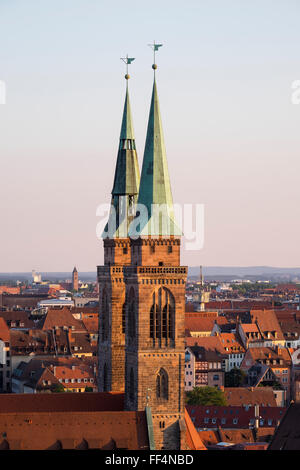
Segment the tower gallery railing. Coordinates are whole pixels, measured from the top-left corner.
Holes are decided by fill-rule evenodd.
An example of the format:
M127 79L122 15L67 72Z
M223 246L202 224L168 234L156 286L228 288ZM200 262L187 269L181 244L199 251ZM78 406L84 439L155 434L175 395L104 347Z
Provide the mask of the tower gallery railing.
M124 272L124 274L128 276L138 274L187 274L188 267L186 266L175 267L167 266L159 266L155 267L151 266L112 266L106 265L108 266L98 266L97 269L98 276L102 276L108 274L109 272L114 273L120 273Z

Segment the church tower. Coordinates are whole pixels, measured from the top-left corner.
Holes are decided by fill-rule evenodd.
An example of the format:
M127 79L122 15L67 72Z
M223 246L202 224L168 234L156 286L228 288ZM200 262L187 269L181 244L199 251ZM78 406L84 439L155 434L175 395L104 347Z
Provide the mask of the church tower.
M74 267L72 274L72 289L76 291L78 291L78 286L79 288L78 281L78 272L76 267Z
M135 218L129 230L131 241L131 264L124 267L124 278L126 289L126 341L125 364L125 409L140 411L151 408L155 445L156 449L185 449L184 396L184 365L185 361L184 342L185 288L188 268L180 265L180 242L181 232L176 224L160 113L155 73L157 66L153 63L154 80L139 192ZM154 52L159 46L154 43Z
M123 276L123 265L131 265L131 257L130 240L128 236L128 227L135 214L135 206L137 201L140 179L131 112L128 87L128 66L134 59L127 56L124 60L127 66L126 81L126 92L114 181L112 190L111 209L107 224L102 235L104 246L104 266L98 266L97 273L99 288L99 301L100 307L99 320L98 355L99 359L98 386L99 391L124 391L125 365L125 286Z

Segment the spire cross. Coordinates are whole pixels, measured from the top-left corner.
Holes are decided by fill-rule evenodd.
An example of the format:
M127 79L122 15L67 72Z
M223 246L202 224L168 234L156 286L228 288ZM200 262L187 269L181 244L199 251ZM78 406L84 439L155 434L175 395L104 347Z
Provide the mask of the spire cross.
M147 45L151 47L153 51L153 55L154 61L152 67L154 70L154 75L155 73L156 68L157 70L157 66L155 62L155 55L156 51L158 51L161 46L162 48L163 44L156 44L154 39L153 44L149 44Z
M127 81L130 77L128 73L128 65L130 65L133 60L134 62L135 58L130 58L129 59L128 54L127 54L125 58L121 58L121 59L126 65L126 73L125 78Z

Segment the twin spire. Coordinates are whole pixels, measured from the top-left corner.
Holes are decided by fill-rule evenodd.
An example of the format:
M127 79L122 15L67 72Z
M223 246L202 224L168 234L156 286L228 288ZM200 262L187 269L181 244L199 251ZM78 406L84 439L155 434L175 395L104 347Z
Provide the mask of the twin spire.
M135 59L126 57L122 59L126 65L126 92L120 137L120 141L112 193L112 208L108 223L104 230L103 237L115 238L143 236L180 236L181 232L174 221L173 202L164 141L155 74L157 67L155 63L155 52L163 45L155 43L151 45L154 52L154 62L152 66L154 73L154 80L142 169L140 178L129 97L128 84L128 65ZM159 214L155 213L154 207L159 207ZM116 223L113 219L114 214Z

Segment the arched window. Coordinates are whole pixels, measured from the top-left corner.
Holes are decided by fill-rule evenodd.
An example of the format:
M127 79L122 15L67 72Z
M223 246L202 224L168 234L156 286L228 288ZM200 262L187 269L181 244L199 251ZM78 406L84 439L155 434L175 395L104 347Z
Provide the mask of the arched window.
M159 400L160 399L168 400L168 375L166 371L162 368L161 368L156 377L156 396Z
M109 332L109 314L108 299L107 295L106 290L104 290L102 296L102 305L101 303L102 311L102 316L101 314L102 320L102 341L106 341L108 340Z
M153 293L152 305L150 309L150 336L153 340L153 345L156 346L157 344L161 345L163 340L166 346L173 346L175 337L175 300L173 295L166 287L162 287L158 289L158 291Z

